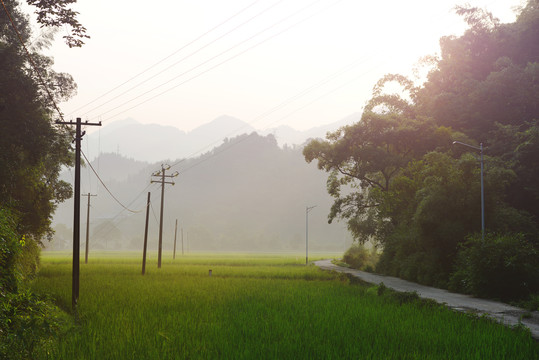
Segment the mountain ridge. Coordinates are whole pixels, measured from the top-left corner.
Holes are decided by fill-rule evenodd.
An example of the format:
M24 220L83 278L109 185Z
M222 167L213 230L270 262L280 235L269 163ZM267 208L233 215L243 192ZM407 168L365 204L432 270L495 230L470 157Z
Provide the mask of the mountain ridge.
M305 206L317 205L317 209L309 215L310 249L322 251L341 251L352 242L345 225L337 223L328 224L327 219L333 200L326 190L327 174L317 168L316 164L305 162L301 147L288 147L280 148L272 135L262 136L252 132L228 139L222 144L196 158L173 161L167 175L179 171L179 176L172 179L176 186L166 185L164 209L165 242L164 248L171 250L170 235L176 218L189 235L193 251L298 251L305 248ZM161 163L142 162L115 154L106 154L101 158L93 161L93 166L101 164L101 177L110 179L105 185L114 195L114 199L98 184L88 168L83 170L81 193L91 192L99 196L92 199L90 231L91 247L95 249L111 250L116 249L140 249L145 216L146 192L151 192L152 210L149 245L155 250L157 234L157 212L160 205L160 184L151 183L151 174L160 169ZM51 247L59 250L68 248L72 235L69 229L73 220L73 198L58 205L53 221L57 233ZM122 178L113 178L113 174L119 174ZM115 199L131 210L126 210ZM85 221L83 208L81 222ZM69 182L69 174L64 174Z
M188 132L179 129L173 126L156 124L143 124L132 118L117 121L89 134L85 138L86 144L82 145L90 160L96 159L100 154L107 153L121 154L126 157L149 162L163 161L167 159L192 158L222 143L225 139L254 132L264 136L270 134L274 135L279 146L290 145L300 145L310 138L324 137L328 131L334 131L343 126L359 121L361 114L355 113L338 121L301 131L286 125L264 130L256 129L246 122L237 118L227 115L222 115Z

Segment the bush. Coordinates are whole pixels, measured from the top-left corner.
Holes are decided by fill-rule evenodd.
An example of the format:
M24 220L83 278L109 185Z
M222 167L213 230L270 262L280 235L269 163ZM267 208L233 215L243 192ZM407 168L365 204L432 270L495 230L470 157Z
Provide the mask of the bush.
M16 292L19 282L31 279L36 275L39 265L40 248L37 242L33 238L19 235L15 229L15 220L10 211L0 207L0 293L11 292Z
M359 244L354 244L343 254L343 261L351 267L357 269L372 272L375 266L378 259L378 255L374 246L370 253L363 245Z
M522 234L507 234L501 235L487 234L483 242L480 235L470 236L461 247L457 255L456 268L450 279L450 289L472 294L476 296L500 299L505 301L522 299L539 291L539 260L537 247Z
M63 325L64 320L61 319L59 310L55 306L51 305L51 302L28 291L18 291L20 292L6 294L3 299L0 309L0 359L27 359L34 358L37 352L43 351L47 352L47 347L51 346L53 340L57 335Z
M27 359L35 357L36 352L44 350L51 343L51 339L57 334L60 327L60 312L51 302L26 290L24 281L33 277L36 273L38 268L40 248L36 241L17 234L14 219L10 211L0 207L0 359Z
M21 281L25 281L33 279L37 274L39 266L40 255L41 251L40 245L34 239L30 237L23 237L20 242L21 250L16 262L17 270L21 277Z
M384 248L376 268L376 271L383 274L398 277L410 281L420 283L425 285L446 288L449 277L449 271L445 271L444 259L448 254L442 254L441 250L433 246L429 247L421 243L420 236L413 231L400 229L393 234L384 245ZM449 269L453 268L449 265Z
M11 214L7 209L0 208L0 296L4 296L8 292L13 292L17 290L18 277L16 271L16 264L18 255L21 249L21 245L17 238L14 225Z

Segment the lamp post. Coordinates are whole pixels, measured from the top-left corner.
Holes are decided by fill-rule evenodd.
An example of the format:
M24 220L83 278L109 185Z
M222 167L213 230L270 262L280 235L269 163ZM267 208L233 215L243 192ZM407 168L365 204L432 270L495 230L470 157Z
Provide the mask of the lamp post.
M308 215L311 210L315 207L317 206L315 205L310 207L307 206L306 209L306 265L308 265Z
M482 241L484 241L485 231L485 225L484 204L484 185L483 174L484 170L483 155L483 145L484 144L480 143L479 147L461 142L459 141L453 141L453 144L458 144L472 148L479 151L480 153L481 178L481 225L482 237Z

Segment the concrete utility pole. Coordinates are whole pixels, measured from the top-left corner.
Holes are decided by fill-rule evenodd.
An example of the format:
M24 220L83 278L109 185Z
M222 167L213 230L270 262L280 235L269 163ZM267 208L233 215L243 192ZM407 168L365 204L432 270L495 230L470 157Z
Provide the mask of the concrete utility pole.
M183 232L183 228L181 228L181 234L182 250L182 257L184 254L184 241Z
M75 142L75 157L74 202L74 215L73 238L73 259L72 282L72 307L75 308L78 302L79 294L80 255L80 185L80 168L81 140L85 133L82 130L82 125L89 126L101 126L101 122L97 123L90 123L86 120L83 124L80 118L76 118L76 122L71 121L67 122L57 120L55 124L66 125L75 125L76 127L75 137L73 141Z
M89 263L88 262L89 242L89 232L90 212L90 197L92 196L96 196L98 195L93 195L89 193L86 195L82 195L88 197L87 216L86 236L85 256L85 264Z
M176 218L175 225L174 242L173 259L175 259L176 251L176 247L177 233L178 221Z
M306 210L306 265L308 265L308 215L311 210L317 206L316 205L309 207L307 205Z
M151 193L149 192L148 191L147 206L146 214L145 229L144 237L143 254L142 275L145 275L146 258L147 252L147 247L148 227L149 221L150 201L150 197Z
M165 178L171 178L175 177L179 175L178 171L171 175L166 175L166 170L170 170L170 165L166 165L162 164L161 167L161 171L153 172L152 176L161 178L161 180L151 180L151 183L162 183L161 196L160 221L159 234L158 257L158 268L161 268L162 250L162 242L163 220L164 198L164 194L165 184L169 184L174 185L174 182L170 181L169 182L165 181Z

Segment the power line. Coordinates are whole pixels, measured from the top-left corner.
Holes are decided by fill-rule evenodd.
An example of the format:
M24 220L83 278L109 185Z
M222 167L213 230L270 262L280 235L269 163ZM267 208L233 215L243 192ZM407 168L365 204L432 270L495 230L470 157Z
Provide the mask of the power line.
M159 220L158 220L154 210L153 205L154 204L150 203L152 213L156 222L156 224L159 224Z
M356 77L316 98L310 102L303 106L291 112L270 124L271 125L281 121L295 113L311 105L322 98L331 94L343 87L374 70L372 68ZM220 151L216 151L208 155L199 161L188 167L181 170L182 174L191 169L212 158L224 152L248 139L252 135L248 135L248 136L238 139L227 147ZM177 165L187 160L183 159L170 166L172 167ZM375 68L379 66L378 64Z
M325 79L311 86L294 96L286 100L282 103L271 109L267 112L259 116L258 118L263 117L282 107L309 92L313 89L328 82L332 78L348 70L345 70L354 64L355 62L336 72ZM319 100L319 99L332 93L354 81L375 69L372 69L363 73L349 81L333 89L312 101L306 105L292 112L276 121L277 122L281 121L285 118ZM200 161L182 170L182 173L189 170L214 157L236 145L248 139L248 137L240 139L221 151L210 154ZM175 166L184 161L187 159L183 159L171 166ZM156 224L158 221L152 207L152 210Z
M158 177L162 180L151 180L151 182L156 183L161 182L161 197L160 212L159 235L158 258L158 268L161 268L162 250L162 241L163 225L164 203L165 184L169 184L173 185L175 184L171 179L179 175L177 171L173 174L166 175L166 170L170 170L170 166L161 165L161 170L157 172L152 173L151 177ZM168 177L171 181L165 181Z
M288 16L276 22L246 39L212 57L157 86L129 100L124 102L119 105L100 114L101 116L107 114L156 90L186 74L204 65L239 46L282 23L304 11L320 0L315 1L317 2L308 5ZM174 86L132 106L117 113L105 119L108 120L117 116L127 111L137 107L166 93L190 81L195 79L208 72L234 59L260 45L278 36L303 22L304 22L321 12L321 10L305 18L300 20L281 31L274 34L238 53L185 80ZM322 10L325 10L343 0L338 0L335 2Z
M114 200L122 207L126 210L133 213L137 213L142 211L143 210L138 210L138 211L130 209L120 202L116 197L109 189L106 185L102 180L98 173L95 170L86 156L82 150L81 149L81 153L86 161L88 165L92 170L96 176L99 181Z
M194 43L223 25L242 13L261 0L256 0L238 12L233 15L196 38L164 58L155 63L139 73L120 84L86 104L73 111L76 112L82 109L100 99L116 90L126 84L143 74L155 67L176 54Z
M230 137L243 129L248 125L252 125L262 119L300 98L317 88L327 83L334 78L348 71L359 64L364 62L363 58L356 60L333 73L289 98L256 117L245 125L235 130L228 133L224 138ZM223 141L223 139L220 139L209 144L190 154L187 158L190 158L197 154L198 154L212 146ZM182 159L170 166L174 167L187 159ZM282 118L275 122L282 121ZM354 78L355 81L358 78ZM322 97L316 99L318 100ZM303 107L299 109L305 108Z
M152 79L168 70L201 51L231 33L265 13L284 0L281 0L268 7L263 10L217 38L211 41L205 45L185 56L176 62L170 65L157 73L133 86L103 103L87 111L84 115L86 115L91 112L113 101L129 92L134 89L144 84ZM179 77L195 69L199 66L205 65L203 63L179 75ZM167 59L173 55L171 55L166 58L159 62L159 63ZM179 50L174 53L175 54L181 50ZM184 49L187 45L181 48ZM107 113L105 111L102 115ZM164 85L169 82L167 82L162 85ZM190 44L194 42L193 40ZM171 79L174 80L175 78Z
M99 228L95 234L94 233L94 238L98 237L99 236L106 236L112 229L112 227L108 224L111 228L110 230L106 227L107 223L105 227ZM144 192L153 184L149 184L126 206L131 206L135 201L139 199L143 192ZM114 222L125 210L126 209L122 209L121 211L116 214L116 215L109 219L110 222ZM120 220L117 224L119 224L125 220L136 214L137 213L131 213L129 216L124 218ZM145 204L141 210L136 212L139 213L144 210L146 209L147 205ZM106 229L108 231L102 235L102 234Z

